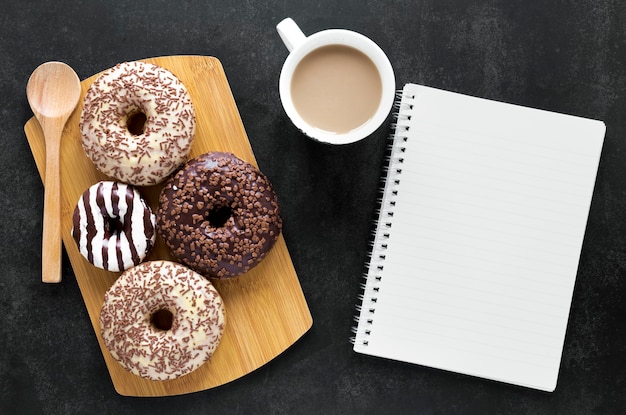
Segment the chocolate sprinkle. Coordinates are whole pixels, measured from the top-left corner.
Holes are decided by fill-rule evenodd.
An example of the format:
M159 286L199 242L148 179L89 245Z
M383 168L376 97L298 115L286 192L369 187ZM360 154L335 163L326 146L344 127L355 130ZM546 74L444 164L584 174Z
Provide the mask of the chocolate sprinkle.
M187 162L178 172L167 180L160 194L157 216L157 230L174 257L203 275L215 278L228 278L240 275L250 270L265 258L275 243L282 229L282 224L277 197L267 177L254 166L229 153L213 152L199 156ZM216 225L210 217L224 215L224 210L231 214L227 217L222 217Z

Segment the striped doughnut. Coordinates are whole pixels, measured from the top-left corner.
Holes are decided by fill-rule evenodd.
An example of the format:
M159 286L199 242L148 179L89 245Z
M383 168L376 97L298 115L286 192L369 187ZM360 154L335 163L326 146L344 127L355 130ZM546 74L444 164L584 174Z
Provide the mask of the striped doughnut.
M105 294L100 316L100 327L103 340L112 357L127 370L143 378L154 380L171 380L189 373L198 368L210 358L220 343L225 325L225 306L220 295L211 282L183 265L174 262L158 260L145 262L122 273Z
M155 231L155 217L150 208L143 199L137 189L130 185L118 182L108 181L102 181L93 185L82 194L73 213L73 224L72 235L82 255L96 267L115 272L124 270L139 263L144 260L154 244L156 236Z

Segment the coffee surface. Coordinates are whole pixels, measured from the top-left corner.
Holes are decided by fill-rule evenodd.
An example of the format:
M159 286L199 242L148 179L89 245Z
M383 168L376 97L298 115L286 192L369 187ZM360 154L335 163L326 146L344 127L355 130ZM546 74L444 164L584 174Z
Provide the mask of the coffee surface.
M316 128L338 134L346 133L362 125L373 117L380 103L382 94L382 81L376 66L368 56L354 48L343 45L327 45L314 50L304 57L297 66L292 77L291 92L295 109L304 121Z

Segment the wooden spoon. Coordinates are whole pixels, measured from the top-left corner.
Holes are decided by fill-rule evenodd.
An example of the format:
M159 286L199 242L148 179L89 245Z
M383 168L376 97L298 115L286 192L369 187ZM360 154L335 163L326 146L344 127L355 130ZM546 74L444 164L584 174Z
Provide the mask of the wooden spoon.
M61 282L61 260L62 256L61 237L60 182L59 168L60 164L60 147L62 132L67 120L79 102L81 90L80 80L72 68L61 62L48 62L37 67L30 77L26 90L28 101L32 110L42 129L45 139L46 156L44 208L42 246L42 282Z

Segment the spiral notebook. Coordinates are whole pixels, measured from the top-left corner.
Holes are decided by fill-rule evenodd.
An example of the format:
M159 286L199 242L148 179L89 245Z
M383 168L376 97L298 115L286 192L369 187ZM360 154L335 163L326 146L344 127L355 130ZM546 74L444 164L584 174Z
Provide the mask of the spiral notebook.
M352 341L357 352L548 391L555 390L579 258L605 133L605 124L598 121L488 100L409 83L400 92L396 124L391 140L379 214Z

